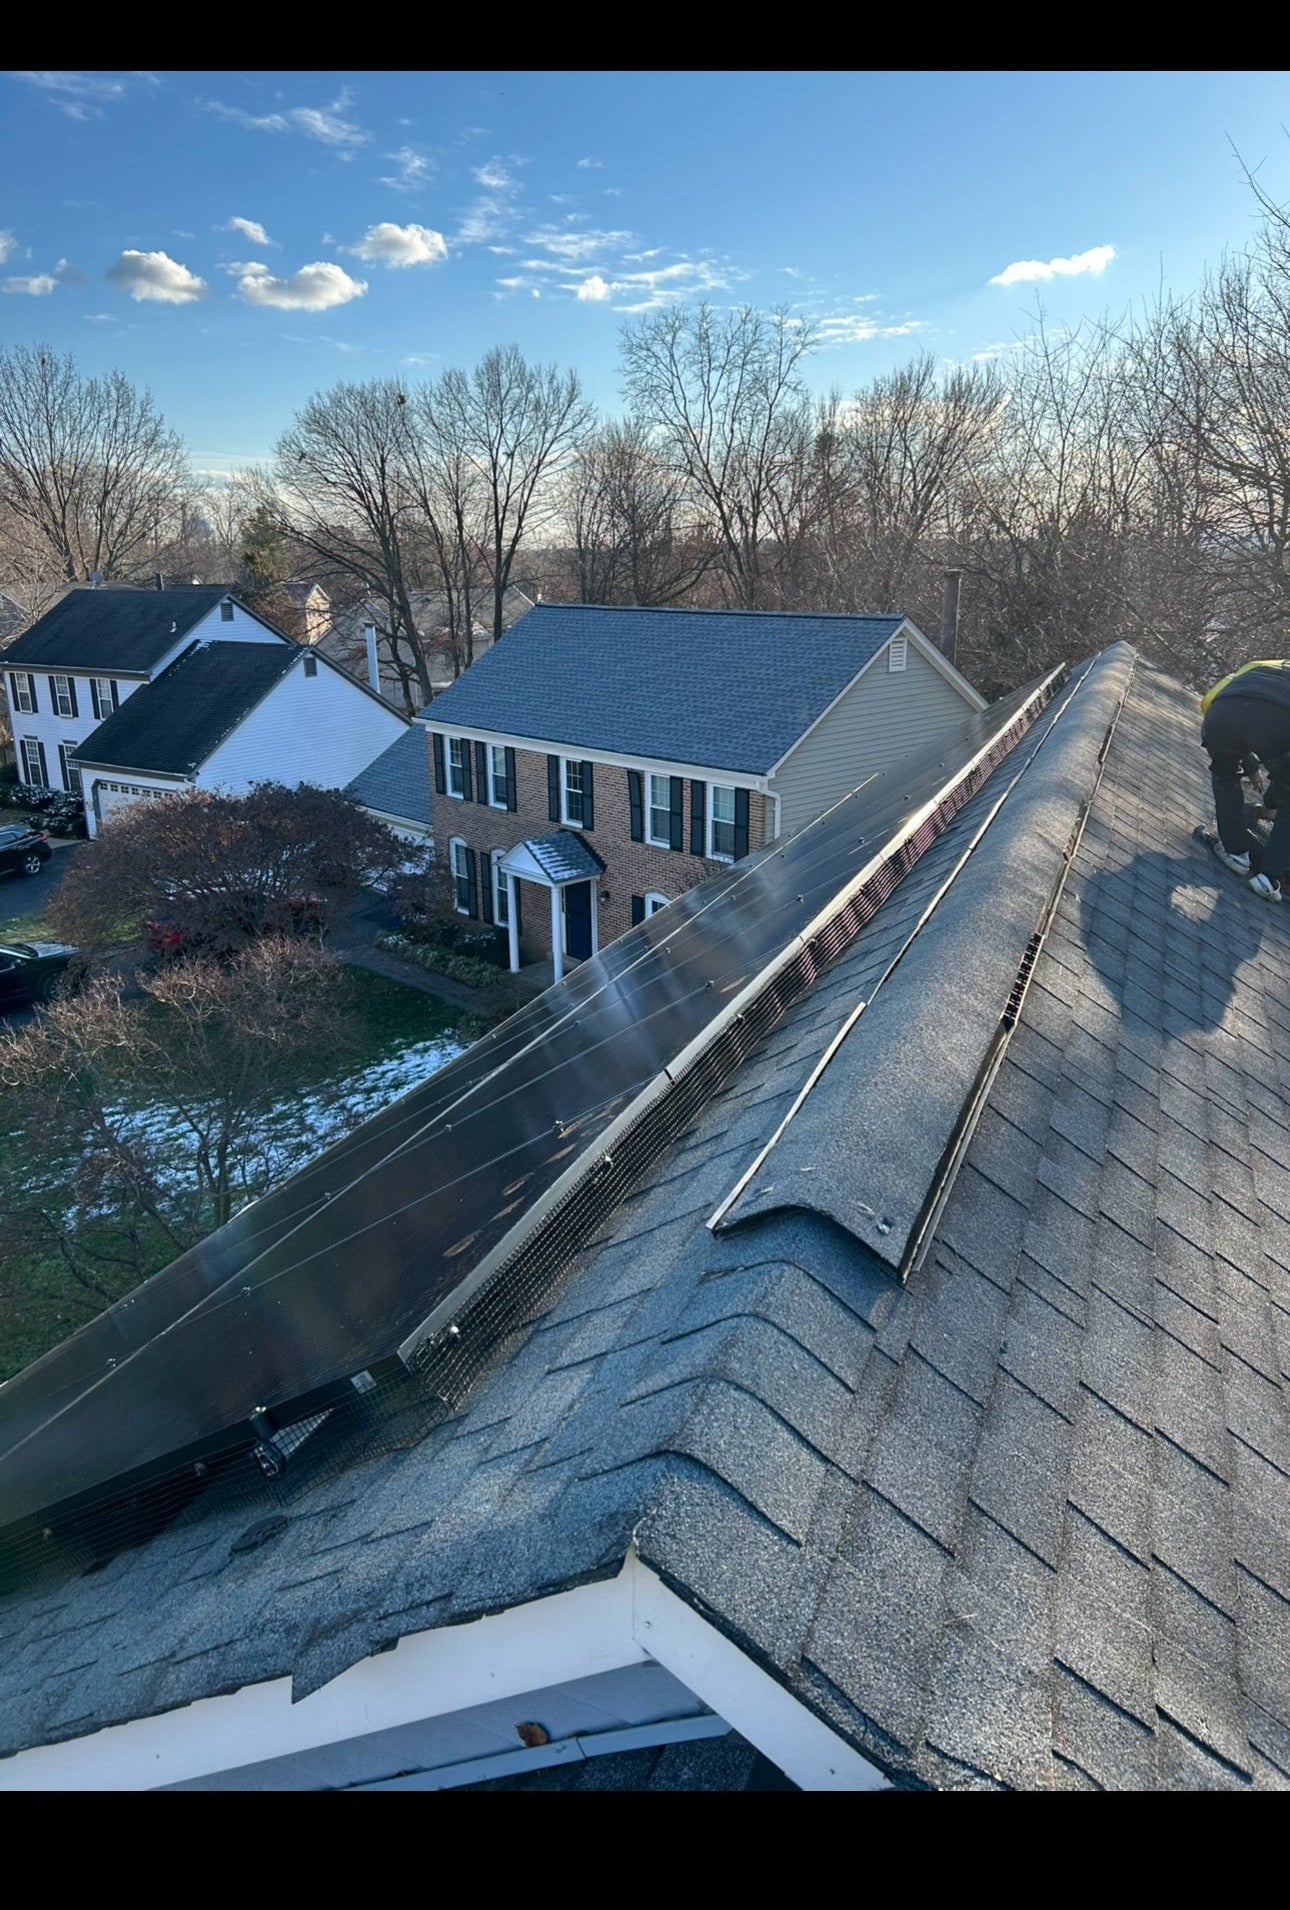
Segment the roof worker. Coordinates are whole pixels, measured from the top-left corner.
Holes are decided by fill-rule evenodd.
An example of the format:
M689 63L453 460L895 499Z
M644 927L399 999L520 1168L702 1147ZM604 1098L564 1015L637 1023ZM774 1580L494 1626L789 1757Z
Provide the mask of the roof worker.
M1218 836L1204 838L1220 861L1233 872L1248 879L1251 890L1274 904L1283 900L1279 877L1290 869L1290 659L1253 661L1220 681L1202 699L1203 722L1201 740L1210 758ZM1272 812L1272 830L1262 849L1247 827L1245 798L1241 782L1242 767L1252 755L1260 759L1269 779L1262 806L1264 813Z

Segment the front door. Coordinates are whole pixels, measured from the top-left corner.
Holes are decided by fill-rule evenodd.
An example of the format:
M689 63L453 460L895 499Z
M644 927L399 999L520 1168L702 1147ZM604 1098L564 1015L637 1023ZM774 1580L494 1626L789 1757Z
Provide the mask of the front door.
M592 951L591 922L591 886L589 881L564 887L563 894L565 933L565 953L571 959L580 960L590 958Z

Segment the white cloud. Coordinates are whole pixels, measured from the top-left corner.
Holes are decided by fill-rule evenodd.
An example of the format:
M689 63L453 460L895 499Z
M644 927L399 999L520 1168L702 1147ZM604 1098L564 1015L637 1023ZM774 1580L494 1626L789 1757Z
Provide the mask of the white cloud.
M1045 262L1036 260L1022 260L1011 263L1000 273L991 278L989 283L1002 286L1051 280L1058 277L1089 275L1100 276L1117 255L1112 245L1101 245L1069 257L1056 257Z
M1 288L5 294L21 294L36 297L48 296L55 290L58 282L52 275L46 274L5 278Z
M352 100L346 89L326 108L299 107L261 115L255 115L215 100L204 101L205 108L219 117L254 130L270 132L297 132L327 145L344 157L352 157L354 149L368 142L370 135L355 123L341 116Z
M880 317L863 315L858 313L825 314L817 322L819 343L822 348L869 342L875 339L906 336L926 328L926 321L907 317L898 322L883 323Z
M406 145L384 156L398 165L399 171L396 176L382 176L378 182L397 191L410 192L420 191L429 179L431 169L428 157L410 145Z
M514 185L513 177L500 158L495 157L482 165L472 169L475 180L488 191L509 191Z
M598 274L593 274L577 286L576 296L579 301L596 302L606 302L611 298L613 291L611 284Z
M603 163L600 159L592 157L584 157L579 159L576 163L577 168L582 170L599 169L603 167Z
M0 263L5 262L11 255L15 249L17 243L16 238L11 229L0 230Z
M458 244L481 244L503 237L516 216L510 207L497 200L484 198L479 200L464 214L456 238Z
M413 352L405 355L401 362L409 366L420 367L436 361L441 355L436 353Z
M236 233L244 237L254 244L264 247L273 246L277 243L270 239L263 225L256 221L234 215L219 230Z
M162 251L149 252L127 249L107 272L106 277L135 300L182 304L194 302L206 296L208 288L203 280Z
M251 262L240 267L239 294L243 300L254 305L283 309L322 310L345 304L365 294L368 288L366 282L352 278L343 268L333 263L317 262L307 264L288 277L276 277L263 263Z
M525 236L525 243L550 253L554 258L573 264L610 251L617 251L635 236L630 232L607 230L572 231L550 226L544 226Z
M436 262L446 258L448 249L443 234L417 224L402 226L393 223L383 222L370 227L361 240L347 250L369 263L380 263L396 268Z
M74 71L44 71L18 71L14 76L42 90L69 95L74 98L109 100L122 97L127 89L125 79L98 74Z
M101 312L85 314L87 322L100 323L119 323L118 314Z
M55 265L53 275L56 281L63 284L80 284L84 282L84 273L75 265L65 258L60 258Z
M59 107L68 118L74 121L84 122L102 116L100 111L96 108L90 108L77 101L55 99L52 103Z

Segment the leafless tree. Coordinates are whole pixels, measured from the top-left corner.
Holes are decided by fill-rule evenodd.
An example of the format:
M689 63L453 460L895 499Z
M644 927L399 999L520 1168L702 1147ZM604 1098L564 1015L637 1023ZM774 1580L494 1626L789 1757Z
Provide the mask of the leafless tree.
M424 395L421 417L441 463L449 446L474 476L471 485L461 487L481 516L480 553L487 572L493 639L502 637L504 626L504 602L520 546L554 516L557 501L553 482L563 459L591 428L593 414L576 372L551 365L530 365L515 344L490 349L472 372L450 368Z
M661 461L649 431L637 421L611 423L577 449L569 463L564 488L564 513L571 542L574 594L583 603L662 605L675 603L690 592L713 560L710 546L685 519L680 481Z
M815 342L812 326L782 310L766 313L747 307L721 313L706 305L666 307L624 328L622 340L626 391L635 421L651 435L661 457L682 482L692 517L709 527L729 603L754 609L764 602L768 539L774 533L774 495L799 461L804 431L809 430L810 404L798 367Z
M256 501L324 565L351 576L382 608L390 654L410 712L431 701L430 663L416 611L422 536L411 472L411 426L407 391L396 379L383 379L360 384L342 383L310 399L275 446L272 484L260 478Z
M66 582L87 582L96 571L109 578L124 575L170 535L175 505L190 487L182 442L165 424L149 393L137 390L120 372L88 379L77 371L73 358L40 345L0 351L0 505L48 549Z

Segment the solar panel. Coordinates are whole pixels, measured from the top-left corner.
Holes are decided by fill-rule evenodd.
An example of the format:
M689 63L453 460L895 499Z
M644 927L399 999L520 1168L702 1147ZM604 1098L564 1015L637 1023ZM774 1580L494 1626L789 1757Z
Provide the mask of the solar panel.
M307 1422L375 1373L412 1368L479 1290L500 1277L547 1221L686 1076L791 964L808 976L840 949L874 909L1051 698L1062 671L971 718L933 753L868 781L813 823L707 881L589 960L428 1081L367 1122L0 1390L0 1537L33 1523L48 1530L84 1508L218 1455L254 1448L267 1431Z

